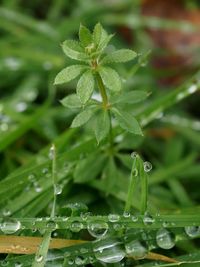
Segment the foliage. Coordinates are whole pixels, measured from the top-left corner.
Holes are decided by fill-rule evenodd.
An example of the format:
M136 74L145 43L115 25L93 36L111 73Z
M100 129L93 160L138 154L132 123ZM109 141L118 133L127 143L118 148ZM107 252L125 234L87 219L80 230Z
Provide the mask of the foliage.
M119 37L119 33L109 35L99 22L92 32L81 24L79 31L79 41L73 40L79 23L75 7L69 7L74 11L58 25L57 19L61 17L63 8L67 4L62 1L54 1L45 22L38 21L14 9L15 1L6 1L0 11L4 38L0 41L2 57L1 63L2 97L0 104L0 148L2 160L1 166L0 197L1 210L0 223L1 262L1 266L152 266L198 266L200 261L199 246L200 226L198 182L199 172L198 156L200 124L185 107L188 102L182 101L189 97L188 101L194 101L198 96L200 76L199 71L172 91L158 90L153 79L153 70L146 66L149 55L147 44L136 46L137 53L129 48L116 50L116 47L123 47L124 43ZM121 17L121 23L136 28L136 34L145 34L141 29L142 23L153 23L153 19L143 21L136 15L132 21L131 13L126 14L131 5L120 1L112 7L101 8L97 3L83 1L92 8L81 12L82 17L98 14L97 20L104 21L107 28ZM58 46L59 41L64 39L66 35L73 39L62 42L62 49L67 58L67 66ZM172 27L173 21L164 21L159 27ZM89 21L88 25L95 25L94 21ZM121 15L114 11L122 9ZM105 8L110 14L105 15ZM195 92L194 100L190 100ZM57 89L56 94L53 79ZM138 6L135 0L134 7Z

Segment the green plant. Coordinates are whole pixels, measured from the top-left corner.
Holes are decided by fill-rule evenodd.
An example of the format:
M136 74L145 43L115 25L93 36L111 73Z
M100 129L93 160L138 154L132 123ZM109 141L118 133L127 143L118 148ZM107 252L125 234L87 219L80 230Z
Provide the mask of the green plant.
M139 66L143 56L139 56L131 50L125 49L110 52L106 48L112 36L107 34L100 24L96 24L92 34L84 25L80 27L79 36L80 42L66 40L63 44L63 49L67 56L76 60L81 61L81 65L72 65L64 69L56 76L55 84L60 84L68 82L81 75L77 85L77 94L68 95L61 101L63 105L77 113L71 125L72 129L88 123L83 132L74 129L69 130L55 140L55 146L48 147L37 156L41 158L39 165L35 159L25 167L12 173L11 176L1 182L0 194L4 195L17 185L17 188L29 181L34 183L35 176L39 177L38 183L43 194L37 197L39 189L21 193L17 201L8 202L5 208L10 214L14 214L16 218L10 218L4 215L1 219L1 231L7 235L22 230L28 235L36 229L44 235L36 256L30 255L11 257L2 262L2 266L30 266L33 261L33 266L83 266L87 264L98 266L109 264L119 266L126 257L125 265L136 264L141 260L141 266L153 266L147 259L153 259L161 266L170 266L199 263L199 252L193 254L194 259L190 260L188 255L182 258L173 259L162 255L152 253L152 249L171 249L181 241L185 241L192 246L190 240L200 236L200 215L194 212L183 212L179 214L172 212L167 214L159 212L152 198L148 198L148 173L151 169L151 163L144 161L141 156L135 152L130 155L134 147L137 149L143 138L139 123L145 126L151 121L162 116L163 111L199 89L199 74L174 91L154 100L146 107L142 102L150 94L144 90L138 90L128 91L121 86L121 79L117 71L113 69L113 64L140 58L133 67ZM69 192L75 182L77 187L87 185L102 192L107 197L111 212L101 212L101 205L93 215L87 212L87 206L78 202L80 196L66 205L59 205L59 213L55 211L57 196L61 194L61 182L66 183ZM193 164L196 157L195 153L184 160L180 159L178 154L174 156L180 163L152 176L149 184L154 184L170 175L175 175L186 166ZM63 240L55 240L52 248L58 247L58 242L63 242L58 251L53 251L50 256L46 258L52 233L60 230ZM35 217L53 197L53 205L50 216ZM171 186L185 196L184 191L179 183L172 182ZM70 148L56 156L55 147L60 150L64 144ZM97 100L93 97L96 88L102 98ZM31 243L27 236L28 247L32 248ZM31 209L32 218L26 217ZM46 177L45 181L41 178L41 173ZM164 201L159 198L161 207ZM75 138L76 145L71 147ZM89 231L89 236L83 231ZM50 154L47 160L48 149ZM94 133L96 141L92 138ZM70 243L71 238L76 239Z
M106 31L102 28L101 24L97 24L92 34L85 26L81 25L79 32L79 38L80 42L69 40L65 41L62 46L64 52L69 58L86 63L83 65L71 65L62 70L55 78L55 84L62 84L70 81L81 75L76 88L76 95L74 94L68 96L61 101L63 105L69 108L82 108L80 113L73 120L71 127L79 127L91 120L93 120L93 126L95 135L98 143L109 135L110 137L110 146L113 147L112 124L112 117L114 116L119 125L125 130L137 134L142 135L141 129L137 121L134 116L127 112L126 107L143 100L149 95L144 91L139 91L127 92L122 89L122 84L121 79L116 70L109 66L115 63L125 62L134 59L137 55L134 51L127 49L116 50L106 54L106 49L113 35L108 35ZM96 86L97 84L101 97L100 101L91 98L94 92Z

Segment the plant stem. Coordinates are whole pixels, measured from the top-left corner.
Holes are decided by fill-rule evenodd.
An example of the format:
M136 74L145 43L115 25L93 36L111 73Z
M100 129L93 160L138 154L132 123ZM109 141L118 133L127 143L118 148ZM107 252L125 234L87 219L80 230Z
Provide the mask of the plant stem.
M100 92L103 102L103 106L105 110L108 109L108 100L105 87L102 80L101 76L97 73L96 76L98 85Z
M112 125L112 121L111 114L109 109L109 105L108 98L106 93L106 89L104 85L103 81L100 75L98 73L96 74L97 82L99 89L102 99L103 103L103 107L105 111L109 111L108 112L110 122L110 126L109 137L111 152L113 149L113 140Z

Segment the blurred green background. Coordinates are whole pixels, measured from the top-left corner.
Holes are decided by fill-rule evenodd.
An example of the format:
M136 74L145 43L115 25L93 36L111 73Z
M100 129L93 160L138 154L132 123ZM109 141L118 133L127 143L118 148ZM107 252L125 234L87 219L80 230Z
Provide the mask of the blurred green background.
M133 49L140 55L144 55L143 60L139 57L131 65L118 67L122 76L127 82L125 86L131 89L144 89L152 92L152 99L175 88L198 70L200 65L199 54L200 34L199 30L200 22L200 1L192 1L170 0L166 1L152 0L145 1L133 0L112 0L108 1L86 0L65 1L61 0L37 1L5 0L1 1L0 14L0 123L1 178L3 178L18 166L27 162L32 155L51 142L69 126L74 114L60 105L59 100L66 95L74 91L74 83L56 88L52 84L55 76L64 66L70 65L70 61L63 53L60 45L65 39L76 38L80 22L92 29L97 22L101 22L109 33L115 32L115 36L109 49L125 47ZM156 162L163 157L162 153L165 146L172 142L172 148L176 144L184 155L192 154L194 150L199 152L200 143L199 136L200 124L198 120L200 115L199 104L200 96L198 93L169 110L169 115L161 124L153 123L146 130L147 136L142 147L143 152ZM134 67L136 62L140 68L136 71ZM199 170L191 174L197 177ZM193 197L198 200L199 195ZM165 122L171 125L166 127ZM171 117L174 113L177 117ZM174 130L174 124L178 127ZM179 132L178 137L175 132Z

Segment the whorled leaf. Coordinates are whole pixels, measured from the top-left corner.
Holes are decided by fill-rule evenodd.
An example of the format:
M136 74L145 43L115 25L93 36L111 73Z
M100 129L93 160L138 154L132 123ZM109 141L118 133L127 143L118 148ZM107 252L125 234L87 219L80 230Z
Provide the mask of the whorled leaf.
M80 78L77 85L77 94L82 104L85 104L90 98L94 90L94 86L95 82L94 83L94 78L91 71L89 70L85 72Z
M74 79L78 76L86 69L87 69L87 66L83 65L72 65L70 66L69 66L60 71L55 78L54 84L57 85L57 84L61 84L66 83Z
M102 59L101 63L104 64L113 63L126 62L134 59L137 55L137 53L129 49L122 49L115 51L107 55Z
M113 69L109 67L105 67L103 66L99 69L99 73L106 87L112 91L117 92L121 91L121 80L119 74Z

